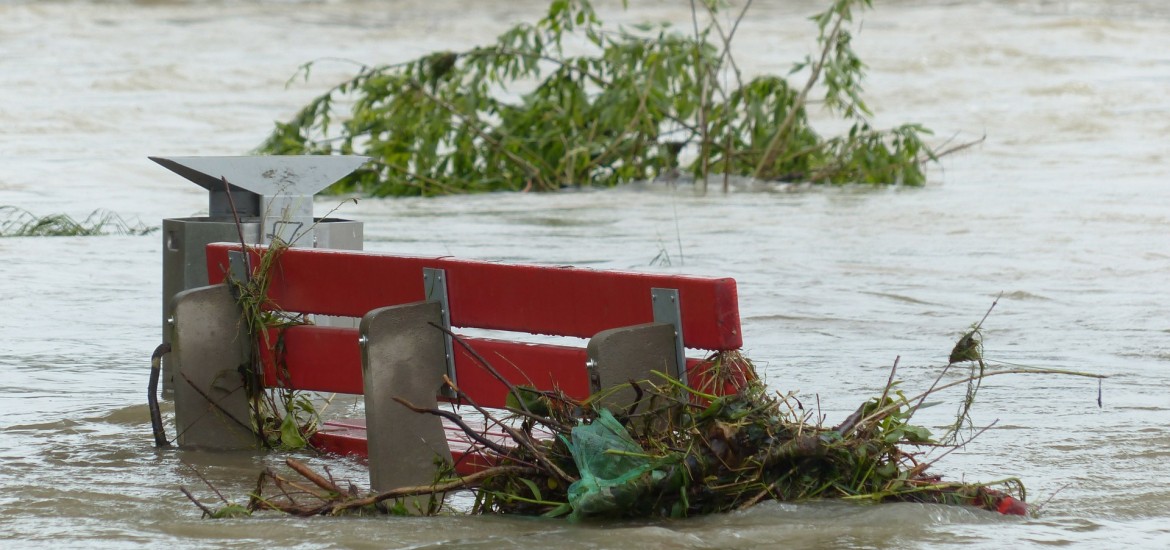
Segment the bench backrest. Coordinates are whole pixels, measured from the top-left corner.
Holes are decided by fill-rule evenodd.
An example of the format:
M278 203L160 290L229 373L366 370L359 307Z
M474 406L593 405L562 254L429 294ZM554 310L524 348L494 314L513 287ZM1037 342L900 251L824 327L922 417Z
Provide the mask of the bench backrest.
M731 279L511 264L443 258L397 256L378 253L300 248L282 250L269 272L268 298L282 310L310 314L359 317L376 308L424 301L428 297L423 268L444 270L451 327L469 328L588 338L603 330L655 321L650 289L667 288L678 290L683 340L686 347L705 350L735 350L742 346L735 280ZM306 325L283 330L278 348L262 350L266 385L318 391L362 394L361 358L355 329ZM585 398L590 391L584 347L525 343L498 339L463 338L513 384L530 384L542 389L559 388L575 398ZM468 395L485 406L503 406L506 389L475 362L471 355L455 346L454 366L459 384ZM206 248L210 284L222 283L230 269L229 251L239 250L239 244L215 243ZM253 250L252 266L261 263Z

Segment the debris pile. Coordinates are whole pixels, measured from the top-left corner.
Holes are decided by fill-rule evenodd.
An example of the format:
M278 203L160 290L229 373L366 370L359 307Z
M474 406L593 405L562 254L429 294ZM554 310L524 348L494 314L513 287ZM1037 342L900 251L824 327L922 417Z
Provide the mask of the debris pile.
M289 464L304 481L294 481L271 470L262 473L247 510L272 509L298 515L357 513L440 513L446 493L471 490L475 497L472 514L518 514L572 519L683 517L745 509L767 500L792 501L833 498L872 502L922 502L972 506L1007 514L1026 515L1024 485L1014 478L988 484L948 482L928 471L925 453L942 447L927 429L911 424L913 414L936 388L908 399L891 379L882 395L863 404L839 426L821 426L795 395L771 394L760 380L726 367L751 368L751 363L734 352L710 357L707 366L720 365L722 374L708 381L733 388L723 396L694 389L662 374L657 380L629 381L638 398L622 411L594 405L604 401L605 391L579 402L559 393L514 386L502 416L488 416L489 427L509 426L513 444L480 449L489 467L469 476L458 477L449 463L439 461L434 484L371 494L345 487L289 458ZM430 496L429 506L406 508L420 496ZM465 425L469 438L483 437ZM992 373L972 374L979 379Z

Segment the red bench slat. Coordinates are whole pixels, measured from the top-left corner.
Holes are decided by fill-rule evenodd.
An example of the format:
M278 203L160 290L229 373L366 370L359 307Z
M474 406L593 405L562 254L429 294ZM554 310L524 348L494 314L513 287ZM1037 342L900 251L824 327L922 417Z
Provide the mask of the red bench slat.
M305 325L279 329L269 329L265 346L265 338L260 338L260 363L263 367L265 387L284 387L330 393L362 394L361 350L358 344L359 332L354 329Z
M357 394L363 394L360 349L358 343L359 331L352 329L305 325L286 328L280 336L278 329L270 329L268 337L269 347L262 344L260 357L264 370L264 385L270 388L279 386L319 392ZM478 353L512 384L530 386L543 390L559 389L572 398L585 399L590 393L586 367L587 355L585 349L557 345L524 343L482 338L462 337L463 341ZM503 408L508 390L459 345L454 347L457 384L472 400L485 407ZM688 378L696 388L705 388L710 385L698 359L687 358Z
M649 289L654 287L679 289L684 341L687 347L711 350L739 349L742 345L735 279L604 271L576 268L504 264L446 258L427 258L322 249L294 248L285 250L270 275L269 297L282 309L295 312L360 317L378 307L418 302L425 298L422 268L445 269L452 325L458 326L589 338L602 330L654 321ZM228 264L228 250L239 250L239 244L217 243L206 247L210 284L222 283Z
M544 344L534 344L463 337L464 341L490 364L503 377L514 385L530 386L542 390L558 389L574 399L585 399L591 394L586 366L587 354L585 349L572 347ZM508 391L506 386L494 378L491 373L456 343L454 347L457 385L473 400L481 406L503 408L505 404Z
M264 384L267 388L280 386L312 391L363 394L359 332L353 329L305 325L285 328L282 336L277 328L269 331L269 346L261 345L261 363L264 368ZM560 389L573 398L583 399L590 394L585 364L587 358L585 349L556 345L523 343L480 338L460 337L473 349L483 357L505 378L515 385L528 385L543 390ZM457 384L475 402L487 407L504 407L507 388L497 380L457 343L454 349Z

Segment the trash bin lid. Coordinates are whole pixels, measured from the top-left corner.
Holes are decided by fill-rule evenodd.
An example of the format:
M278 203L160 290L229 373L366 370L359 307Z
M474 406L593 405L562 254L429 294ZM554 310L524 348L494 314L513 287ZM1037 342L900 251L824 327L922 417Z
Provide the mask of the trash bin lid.
M223 191L223 179L233 186L264 196L312 196L350 173L369 160L367 156L331 156L319 155L275 156L217 156L153 157L148 158L204 188L214 192Z

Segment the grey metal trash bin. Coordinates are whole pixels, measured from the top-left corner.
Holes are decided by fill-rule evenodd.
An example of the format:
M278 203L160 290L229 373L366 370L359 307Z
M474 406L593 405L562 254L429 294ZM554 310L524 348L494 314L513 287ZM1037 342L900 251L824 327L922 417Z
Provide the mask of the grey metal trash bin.
M208 285L205 246L213 242L238 242L242 239L249 244L269 244L277 237L293 246L358 250L363 249L363 223L358 221L313 217L313 196L368 161L368 156L245 156L241 157L148 157L153 161L209 191L208 216L164 219L162 227L163 247L162 331L164 343L170 343L168 320L173 317L171 299L181 291ZM164 357L163 366L163 390L168 397L173 391L173 369Z

